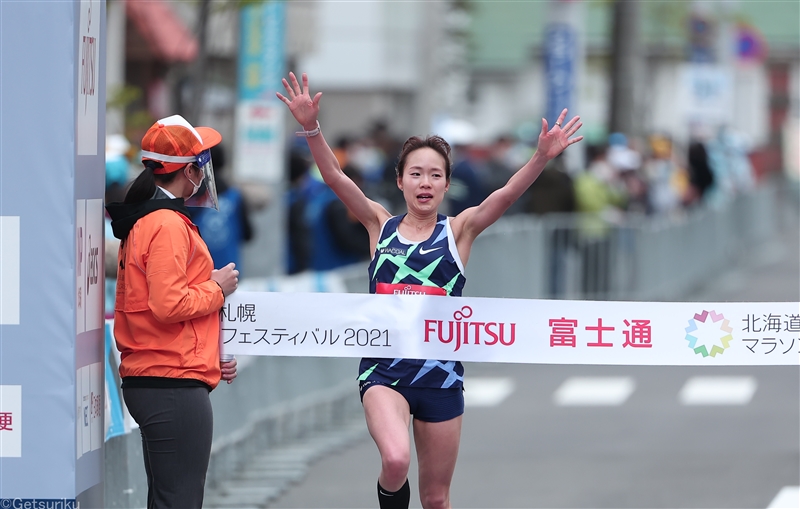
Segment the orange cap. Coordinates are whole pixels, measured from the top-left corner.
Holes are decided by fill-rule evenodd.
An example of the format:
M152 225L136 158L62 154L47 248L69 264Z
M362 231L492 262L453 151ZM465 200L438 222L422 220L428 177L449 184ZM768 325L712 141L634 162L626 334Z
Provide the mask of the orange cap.
M160 174L169 173L179 170L189 163L194 163L200 153L220 143L222 139L220 133L210 127L193 127L181 115L174 115L169 117L159 120L150 127L143 137L141 145L142 151L142 161L151 160L162 163L164 167L153 171Z

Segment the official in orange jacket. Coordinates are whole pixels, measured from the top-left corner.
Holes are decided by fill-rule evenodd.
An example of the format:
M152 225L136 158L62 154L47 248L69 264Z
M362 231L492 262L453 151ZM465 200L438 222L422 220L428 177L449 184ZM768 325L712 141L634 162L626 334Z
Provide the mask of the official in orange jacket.
M142 139L143 170L130 186L123 203L108 204L114 236L120 239L114 332L121 358L120 373L125 404L141 430L145 468L148 481L148 509L167 508L201 508L212 440L213 416L209 395L222 379L230 383L236 376L236 360L221 362L219 340L219 312L225 297L237 289L239 274L232 263L216 271L208 250L191 219L186 203L216 207L216 195L209 149L221 141L220 133L208 127L193 128L183 117L176 115L155 122Z

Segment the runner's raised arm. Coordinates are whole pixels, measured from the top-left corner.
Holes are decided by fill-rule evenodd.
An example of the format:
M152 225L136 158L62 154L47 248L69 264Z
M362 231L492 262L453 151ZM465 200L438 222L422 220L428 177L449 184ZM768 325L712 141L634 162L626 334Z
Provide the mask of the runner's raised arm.
M312 99L309 92L308 79L306 74L302 73L302 89L294 74L289 72L289 81L281 79L288 97L276 92L277 97L286 104L294 117L303 128L298 134L307 138L308 146L325 182L368 230L371 241L377 238L382 223L392 215L381 205L368 198L352 180L344 174L333 152L322 135L318 120L322 93L318 92Z

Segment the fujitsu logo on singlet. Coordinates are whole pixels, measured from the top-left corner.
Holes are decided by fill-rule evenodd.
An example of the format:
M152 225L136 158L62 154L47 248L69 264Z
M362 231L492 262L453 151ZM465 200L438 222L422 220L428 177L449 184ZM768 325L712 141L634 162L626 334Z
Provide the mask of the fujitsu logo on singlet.
M516 323L465 321L472 317L473 311L470 306L464 306L453 314L454 320L445 321L425 319L424 342L430 342L431 338L438 339L442 343L455 343L454 351L458 351L462 345L469 345L471 340L474 345L484 344L489 346L497 344L504 346L511 346L515 341ZM510 335L507 339L506 332Z

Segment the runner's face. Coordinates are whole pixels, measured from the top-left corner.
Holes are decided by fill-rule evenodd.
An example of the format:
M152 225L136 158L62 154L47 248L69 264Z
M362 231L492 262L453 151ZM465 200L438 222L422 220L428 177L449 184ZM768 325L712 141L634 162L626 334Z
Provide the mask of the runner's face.
M434 150L428 147L423 147L412 152L408 155L402 177L398 177L398 186L403 193L408 209L424 212L436 211L443 200L444 194L449 186L446 176L446 163L443 157Z

